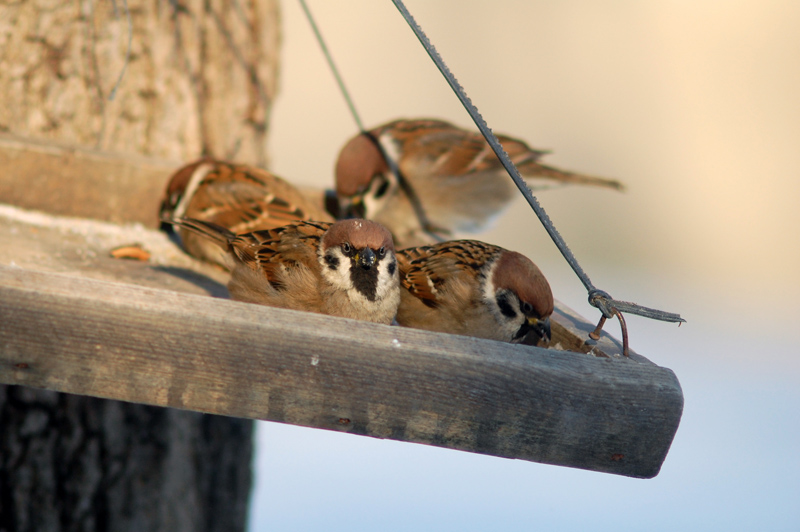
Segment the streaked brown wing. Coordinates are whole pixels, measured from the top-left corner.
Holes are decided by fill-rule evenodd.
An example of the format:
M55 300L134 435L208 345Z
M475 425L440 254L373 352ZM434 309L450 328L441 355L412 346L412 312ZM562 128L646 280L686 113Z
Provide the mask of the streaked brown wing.
M402 286L428 306L436 306L437 293L447 282L451 282L463 275L476 276L491 256L500 250L496 246L473 240L461 240L444 242L436 245L405 249L398 252L398 259Z
M427 139L420 139L427 147L428 152L436 155L434 171L437 175L450 176L466 175L474 173L501 171L503 167L493 150L480 133L466 131L454 128L452 130L431 134ZM498 139L514 164L519 165L539 160L543 152L534 151L524 142L500 135Z
M505 171L503 166L487 142L479 132L465 130L443 121L427 119L405 120L391 122L374 130L376 136L391 130L393 138L400 144L400 152L406 154L399 162L400 168L406 175L438 176L456 178L476 173L492 173ZM534 149L522 140L504 135L496 135L502 146L522 176L529 179L540 178L563 184L567 183L600 186L624 190L624 185L616 180L580 174L541 164L540 159L551 151Z
M292 268L301 264L313 269L317 268L317 251L320 240L331 224L324 222L302 222L266 230L261 230L237 235L231 242L231 246L239 261L256 271L262 272L276 289L280 289L282 285L279 274L282 268Z
M258 230L269 229L300 221L315 219L327 220L328 216L310 201L295 187L281 178L267 171L247 165L239 165L217 160L205 159L179 170L176 177L203 170L199 185L186 193L192 193L185 216L210 221L227 228L238 234Z
M384 129L391 129L394 137L402 146L402 152L424 154L424 159L401 161L401 169L410 172L417 170L422 166L428 167L427 173L445 176L456 176L476 172L500 170L502 165L487 142L479 132L464 130L444 121L424 120L399 120L386 125ZM547 152L532 149L523 141L499 134L498 139L515 164L521 164L537 160Z
M252 166L242 165L220 160L212 160L213 168L207 173L203 179L203 183L208 184L223 182L236 182L258 186L266 186L270 179L274 177L271 173Z
M197 205L206 205L199 217L204 217L237 233L241 233L274 228L301 221L311 220L312 216L306 210L271 192L266 187L236 182L224 183L220 182L206 187L198 191Z
M425 262L428 256L427 247L423 247L397 251L398 266L401 286L406 289L409 293L420 300L426 305L430 307L435 307L437 303L436 292L433 282L425 268Z

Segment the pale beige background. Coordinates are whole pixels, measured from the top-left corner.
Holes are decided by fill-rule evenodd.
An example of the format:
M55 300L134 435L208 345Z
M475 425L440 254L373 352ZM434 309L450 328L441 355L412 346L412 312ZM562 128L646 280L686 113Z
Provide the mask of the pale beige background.
M493 129L555 151L546 161L566 168L621 179L630 187L625 194L571 187L542 193L539 198L597 286L617 297L682 313L689 323L681 327L629 318L632 346L656 363L675 369L686 394L685 418L660 477L647 482L395 444L270 425L262 426L262 459L272 468L291 462L271 479L285 482L303 472L330 509L366 497L376 513L427 508L422 528L446 527L445 512L463 515L476 531L499 521L495 511L502 507L508 528L523 530L547 522L597 530L599 521L618 524L613 502L629 498L645 522L656 520L666 529L693 529L700 524L778 530L800 526L800 510L785 502L799 499L797 441L800 432L800 357L795 343L800 311L800 1L522 1L408 0L407 4ZM470 120L389 0L314 1L309 2L367 126L399 117L434 116L468 126ZM357 130L296 1L282 3L285 25L281 90L271 123L270 154L274 171L297 182L329 185L337 150ZM594 321L598 314L585 303L585 293L521 198L492 231L479 237L529 254L550 278L557 297ZM330 462L374 455L373 469L344 487L325 459L306 467L308 457L332 449ZM293 528L315 521L287 521ZM284 523L272 513L265 523ZM591 496L603 492L607 506ZM540 498L535 503L516 489Z
M737 314L764 325L800 306L800 205L800 2L675 2L415 1L407 4L492 128L555 151L547 160L567 168L618 178L630 185L627 194L573 188L541 193L539 198L595 282L615 295L688 313L687 304L704 303L704 312L722 308L734 319ZM398 117L436 116L469 126L469 119L390 1L311 2L311 6L367 126ZM286 2L281 92L273 116L270 149L273 169L291 180L329 185L337 150L356 129L297 3ZM493 233L481 237L523 251L542 263L558 262L548 239L521 199ZM607 266L642 277L645 292L593 273ZM556 293L571 289L555 285ZM680 334L665 328L664 335Z

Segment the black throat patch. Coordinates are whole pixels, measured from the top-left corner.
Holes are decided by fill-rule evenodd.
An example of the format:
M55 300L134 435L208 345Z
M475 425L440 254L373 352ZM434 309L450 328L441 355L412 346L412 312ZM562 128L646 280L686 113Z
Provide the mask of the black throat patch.
M366 297L370 301L376 301L377 297L377 291L379 267L383 258L379 258L372 267L366 269L351 258L350 263L350 270L352 283L356 290Z
M527 335L532 329L532 328L527 321L524 321L513 337L513 340L517 340Z

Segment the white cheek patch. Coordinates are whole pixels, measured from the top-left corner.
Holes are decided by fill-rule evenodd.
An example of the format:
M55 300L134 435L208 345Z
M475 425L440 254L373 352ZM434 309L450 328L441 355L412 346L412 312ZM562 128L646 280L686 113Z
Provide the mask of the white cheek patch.
M370 189L363 195L363 200L365 215L367 218L374 216L381 211L387 202L390 193L388 192L380 198L376 198L375 195L374 187L370 185Z
M323 269L323 277L337 289L346 292L351 302L368 309L379 309L387 305L396 307L399 302L399 274L394 253L390 252L381 260L377 264L377 272L378 276L375 297L373 302L355 288L351 278L351 270L352 262L350 258L344 255L340 248L336 247L329 250L327 254L332 255L339 261L336 269L331 269L320 248L318 260ZM388 272L391 263L395 263L393 275Z
M399 278L398 269L395 256L391 251L388 251L386 256L378 262L378 280L376 292L376 298L379 300L383 299L392 292L393 288L397 287ZM389 269L391 264L394 264L394 274L389 273Z
M353 285L350 276L350 270L351 262L349 257L345 256L339 247L333 247L327 251L327 255L332 255L338 260L338 264L335 269L331 269L320 247L320 254L318 258L320 264L323 269L325 278L332 284L339 289L348 290L352 289Z
M392 140L391 135L384 133L377 139L384 153L390 160L388 162L390 170L384 176L388 183L388 190L379 198L375 197L382 184L378 181L374 180L370 183L369 188L363 197L365 211L371 216L381 211L391 199L396 196L398 187L398 182L394 173L391 169L396 168L399 161L400 154L396 143Z
M525 320L525 317L518 307L520 305L515 295L508 299L513 300L514 304L512 305L517 307L513 309L516 313L515 317L511 318L503 313L497 301L497 290L494 281L494 275L496 267L499 261L495 260L485 271L486 281L484 284L483 296L484 302L488 307L495 320L504 333L510 340Z
M399 160L400 154L398 144L393 139L391 133L385 132L379 136L378 141L386 156L390 159L389 163L390 169L394 163L394 165L399 164Z

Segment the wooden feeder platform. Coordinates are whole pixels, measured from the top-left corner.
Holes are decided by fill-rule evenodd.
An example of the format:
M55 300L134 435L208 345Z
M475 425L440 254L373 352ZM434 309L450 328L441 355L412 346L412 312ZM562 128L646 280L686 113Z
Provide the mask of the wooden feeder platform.
M0 316L0 383L231 416L267 420L641 478L657 476L677 430L683 407L682 389L674 373L633 352L622 358L620 342L605 334L593 347L583 343L594 326L558 302L553 318L553 348L546 349L355 321L226 300L226 273L185 256L166 236L156 230L158 205L168 177L181 163L79 150L0 135ZM110 251L130 244L149 252L147 260L113 258Z

